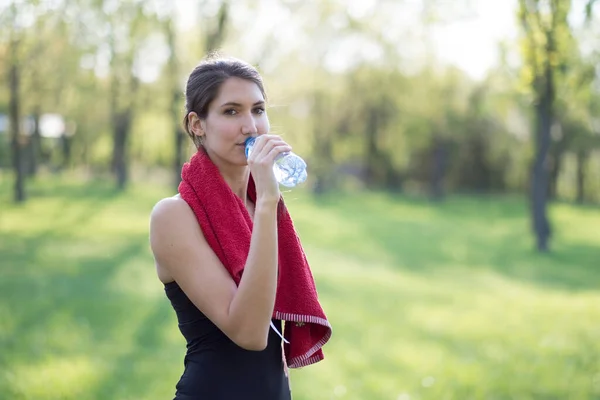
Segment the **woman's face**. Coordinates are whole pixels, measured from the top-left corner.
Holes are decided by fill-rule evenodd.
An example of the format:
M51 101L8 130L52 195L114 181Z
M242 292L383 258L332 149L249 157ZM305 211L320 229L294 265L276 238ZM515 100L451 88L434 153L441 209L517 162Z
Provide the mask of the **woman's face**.
M227 79L222 85L217 96L210 105L206 119L199 121L203 138L203 145L211 157L215 156L230 164L241 165L247 165L244 149L244 142L248 136L256 136L268 133L270 129L269 121L266 113L265 100L259 87L252 81L233 77Z

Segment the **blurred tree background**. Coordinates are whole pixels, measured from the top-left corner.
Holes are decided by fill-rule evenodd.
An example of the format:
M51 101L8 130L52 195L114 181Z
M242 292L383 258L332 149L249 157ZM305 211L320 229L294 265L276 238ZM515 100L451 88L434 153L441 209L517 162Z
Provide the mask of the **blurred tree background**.
M199 60L214 49L256 64L264 75L271 98L270 114L276 131L286 137L311 163L311 186L316 194L347 188L364 188L427 195L441 201L447 193L527 193L531 199L532 224L540 250L547 250L551 224L546 215L547 201L562 200L596 204L600 199L599 156L598 18L591 1L520 1L515 4L514 19L519 22L518 37L497 43L497 63L477 77L436 57L431 32L451 22L469 19L474 0L451 3L433 0L351 2L333 0L302 2L289 0L256 2L234 1L5 1L2 7L1 50L3 86L0 109L3 120L0 147L2 176L13 176L15 201L27 199L27 180L42 171L56 173L77 172L87 177L113 174L117 188L124 189L131 180L141 176L161 176L170 169L174 188L178 181L180 166L193 150L181 130L185 77ZM457 52L469 47L469 42L454 43ZM182 14L194 15L191 23L183 23Z
M522 225L512 226L532 239L528 246L542 253L552 253L555 235L578 226L559 224L562 213L553 218L551 207L565 205L597 217L600 198L600 14L595 0L510 0L512 29L506 26L506 36L492 44L495 62L474 72L463 65L483 62L470 43L492 26L469 24L492 0L328 0L310 1L288 0L5 0L0 3L0 180L5 210L18 210L44 196L91 182L98 187L112 186L99 197L127 193L141 183L163 188L163 196L175 192L182 163L193 153L193 146L182 130L185 81L194 66L212 50L243 59L257 66L265 79L272 131L283 136L309 164L309 179L302 192L316 202L363 193L376 193L400 199L418 199L437 208L456 211L454 199L509 199L511 206L523 204ZM501 399L600 398L600 383L580 397L521 395L442 397L431 398L496 398ZM441 35L462 25L462 40L439 42ZM600 251L586 257L587 267L599 268ZM464 55L463 63L450 62L440 54L447 54ZM600 239L599 225L588 234ZM347 393L337 387L336 397ZM477 216L483 223L489 215Z

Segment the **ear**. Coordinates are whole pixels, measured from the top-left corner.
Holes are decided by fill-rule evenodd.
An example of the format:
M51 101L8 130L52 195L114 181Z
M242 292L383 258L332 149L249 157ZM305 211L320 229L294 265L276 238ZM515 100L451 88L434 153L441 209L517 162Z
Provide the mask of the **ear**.
M203 136L205 133L205 125L204 121L200 119L196 112L191 111L188 115L188 128L190 132L197 136Z

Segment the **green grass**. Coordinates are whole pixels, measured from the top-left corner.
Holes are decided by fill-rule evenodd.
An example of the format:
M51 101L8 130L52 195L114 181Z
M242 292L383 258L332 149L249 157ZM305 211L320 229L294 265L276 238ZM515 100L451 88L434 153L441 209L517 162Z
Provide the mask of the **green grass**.
M434 400L503 399L578 400L600 399L600 209L557 204L550 209L555 232L551 255L534 253L524 202L517 198L454 197L441 205L375 193L332 196L316 200L297 189L285 194L313 269L322 303L334 329L324 362L291 372L294 400L345 399ZM153 203L170 193L163 187L137 186L120 195L105 183L79 184L54 179L31 187L31 199L23 206L10 205L7 183L0 186L0 399L29 399L171 399L182 368L185 344L177 329L175 317L155 275L147 238L148 216Z

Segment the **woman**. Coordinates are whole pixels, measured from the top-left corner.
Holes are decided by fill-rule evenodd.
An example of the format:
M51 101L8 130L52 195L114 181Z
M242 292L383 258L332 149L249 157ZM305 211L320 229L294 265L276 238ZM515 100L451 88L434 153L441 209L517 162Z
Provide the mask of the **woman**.
M312 276L282 198L273 171L275 157L292 148L278 136L269 134L269 122L266 111L266 95L260 75L251 65L235 59L206 60L195 68L187 81L185 128L198 150L182 170L182 182L177 195L160 201L151 212L150 239L158 276L177 315L180 330L187 342L184 372L176 387L176 399L265 399L282 400L291 398L287 368L308 365L323 359L321 348L331 336L331 328L319 306ZM244 141L251 136L258 138L248 160L245 155ZM280 334L285 319L285 337Z

